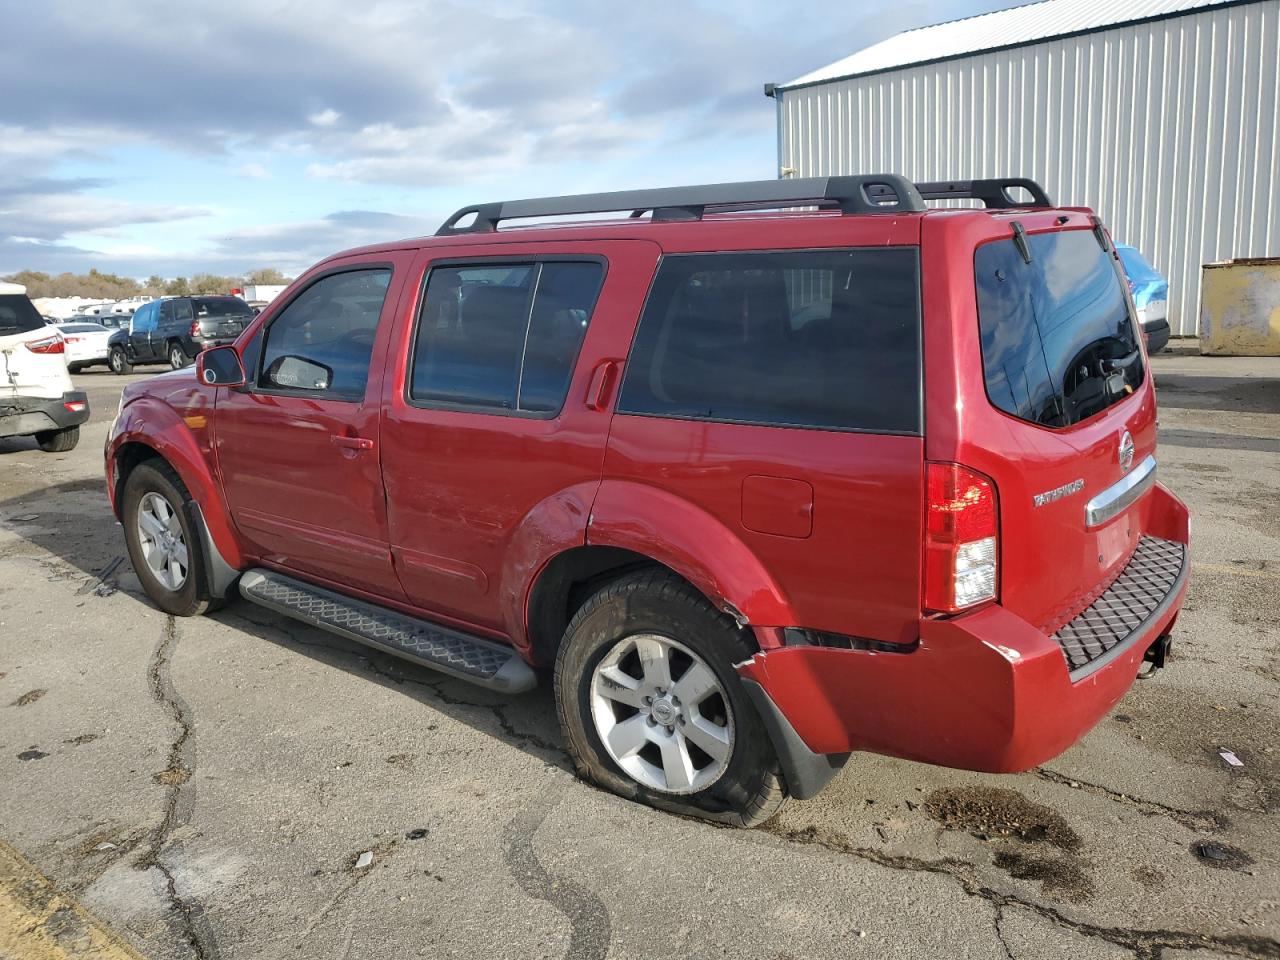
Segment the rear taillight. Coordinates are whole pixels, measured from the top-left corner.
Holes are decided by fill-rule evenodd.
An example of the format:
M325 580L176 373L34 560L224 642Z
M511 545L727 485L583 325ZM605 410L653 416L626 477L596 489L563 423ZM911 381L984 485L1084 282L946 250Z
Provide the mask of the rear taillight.
M193 321L193 322L190 328L190 336L197 337L201 335L201 329L198 321Z
M84 411L87 407L87 401L65 401L63 404L64 408L70 412L77 413Z
M998 585L998 525L996 488L989 478L958 464L930 462L927 466L927 485L924 607L931 612L956 613L996 598Z
M60 354L64 353L65 347L63 340L59 335L49 337L27 342L25 345L28 350L34 353L41 354Z
M85 338L74 336L65 336L63 341L67 344L77 343L81 342Z

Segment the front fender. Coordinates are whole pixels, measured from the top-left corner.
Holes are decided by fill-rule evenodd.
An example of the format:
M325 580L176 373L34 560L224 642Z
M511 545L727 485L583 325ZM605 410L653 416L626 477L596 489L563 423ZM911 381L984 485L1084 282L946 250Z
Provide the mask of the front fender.
M181 413L168 403L151 396L141 397L125 405L113 426L106 449L106 463L108 490L116 517L120 518L118 470L120 452L127 444L136 443L152 449L176 471L199 508L212 545L228 566L239 570L245 566L245 558L237 536L230 523L229 512L213 470L214 457L211 424L213 405L200 391L191 391Z
M734 531L703 509L668 492L633 481L604 480L594 503L587 531L587 544L625 548L657 560L684 577L728 614L757 628L794 625L799 622L785 593L759 559Z

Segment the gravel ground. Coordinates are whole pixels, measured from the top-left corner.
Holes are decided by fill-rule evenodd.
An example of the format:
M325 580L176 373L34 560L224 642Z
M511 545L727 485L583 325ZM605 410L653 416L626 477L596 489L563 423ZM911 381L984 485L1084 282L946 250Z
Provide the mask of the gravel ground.
M122 386L128 379L90 371L75 378L90 394L95 414L75 452L43 455L29 439L0 440L0 852L15 851L83 912L147 958L477 957L1082 958L1280 956L1280 361L1163 354L1154 363L1162 407L1161 478L1192 506L1194 571L1169 670L1137 686L1085 740L1041 769L1017 776L985 776L860 754L818 800L793 804L760 831L731 831L654 812L602 793L574 779L561 748L549 689L506 699L408 665L239 602L208 618L174 621L142 597L103 493L100 450ZM0 952L25 960L31 921L3 897L22 886L0 868ZM1219 754L1226 747L1244 763L1233 768Z

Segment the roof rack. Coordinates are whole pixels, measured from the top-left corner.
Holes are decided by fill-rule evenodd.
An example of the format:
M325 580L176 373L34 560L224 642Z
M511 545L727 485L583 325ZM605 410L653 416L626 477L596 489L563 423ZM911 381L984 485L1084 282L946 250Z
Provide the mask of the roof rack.
M914 184L923 200L980 199L988 209L1012 209L1042 207L1051 207L1052 203L1044 189L1035 181L1027 178L996 178L975 180L927 182ZM1009 192L1010 188L1022 188L1030 194L1031 200L1017 200Z
M502 220L629 211L633 218L651 211L654 221L700 220L706 212L802 206L837 207L842 213L893 214L926 211L925 200L980 199L988 209L1052 207L1046 192L1034 181L1022 177L914 184L898 174L876 174L754 181L576 195L479 204L460 208L436 231L437 236L495 232ZM1031 196L1031 201L1018 201L1008 192L1012 188L1024 188ZM475 220L461 227L459 223L472 215Z
M878 174L755 181L626 191L490 203L464 207L453 214L438 230L436 236L496 231L500 220L629 211L634 217L651 210L653 220L699 220L709 209L720 210L765 209L786 206L838 207L843 213L889 213L921 212L927 208L912 182L899 175ZM475 220L460 227L459 222L474 214Z

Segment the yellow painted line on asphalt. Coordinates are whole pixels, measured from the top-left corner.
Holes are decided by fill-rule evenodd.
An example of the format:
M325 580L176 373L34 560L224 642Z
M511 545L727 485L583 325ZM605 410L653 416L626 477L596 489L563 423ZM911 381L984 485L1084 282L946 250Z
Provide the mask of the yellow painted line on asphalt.
M1210 572L1250 578L1274 580L1280 580L1280 572L1269 570L1260 570L1225 564L1193 562L1193 570L1204 570Z
M0 840L0 956L8 960L146 960L142 955L90 913L72 897L59 889L11 846Z

